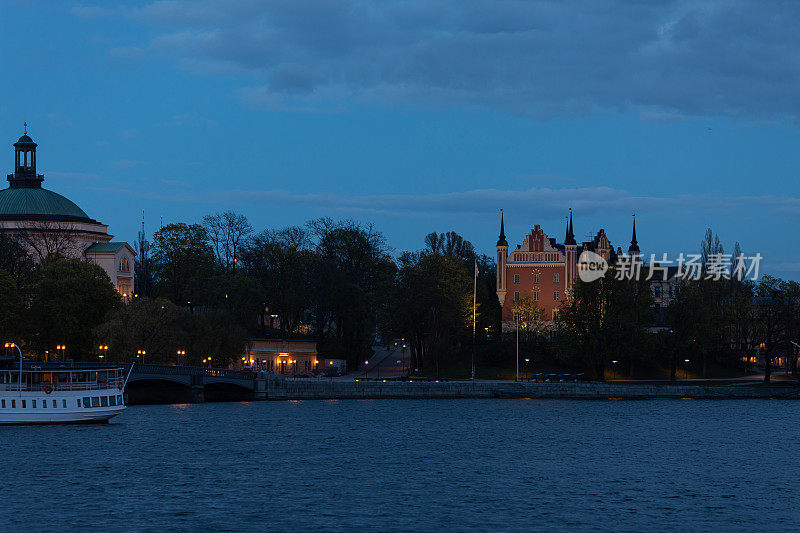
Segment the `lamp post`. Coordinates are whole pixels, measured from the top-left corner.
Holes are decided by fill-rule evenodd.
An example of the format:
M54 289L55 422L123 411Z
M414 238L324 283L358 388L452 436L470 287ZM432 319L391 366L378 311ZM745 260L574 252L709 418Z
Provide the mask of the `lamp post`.
M20 359L19 370L19 384L18 382L20 392L22 391L23 371L23 358L21 350L17 344L13 342L8 342L4 344L6 348L16 348L19 354Z
M137 358L141 358L143 364L147 352L145 351L147 350L143 350L139 349L141 350L137 350Z
M525 361L526 371L527 376L526 379L529 380L530 378L529 366L530 358L525 358L524 361Z
M368 368L369 361L367 360L364 361L365 369L365 379L367 378Z
M65 345L60 344L56 346L56 350L60 352L61 360L63 361L65 357L65 353L66 347Z
M616 365L618 361L617 360L613 360L612 362L613 368L613 379L616 380Z
M181 356L185 356L186 353L185 350L177 350L176 353L176 365L180 365Z
M519 313L515 314L516 334L516 379L515 381L519 382Z
M100 360L104 359L105 355L107 355L107 351L109 347L106 345L100 345L98 346L99 354L99 358Z
M684 360L685 364L685 380L688 379L688 365L690 361L689 359L686 359Z

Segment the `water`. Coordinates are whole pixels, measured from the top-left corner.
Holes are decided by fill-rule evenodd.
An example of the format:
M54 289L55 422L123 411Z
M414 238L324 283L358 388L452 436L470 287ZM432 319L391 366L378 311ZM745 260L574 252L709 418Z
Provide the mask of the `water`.
M379 400L233 403L132 407L108 426L0 427L5 452L0 493L0 531L34 531L219 530L351 531L356 530L645 530L795 531L800 524L799 457L800 403L789 401L708 401Z

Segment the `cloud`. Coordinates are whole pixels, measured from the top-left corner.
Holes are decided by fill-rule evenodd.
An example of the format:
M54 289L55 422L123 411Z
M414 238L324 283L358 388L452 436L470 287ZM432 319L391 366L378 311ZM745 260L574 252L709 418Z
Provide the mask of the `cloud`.
M191 1L157 1L127 12L130 17L155 29L156 36L143 46L162 56L171 57L181 67L212 75L242 73L257 81L244 86L239 96L249 104L273 108L285 104L291 109L325 108L343 100L474 105L541 117L623 111L640 113L645 120L677 120L689 116L730 116L754 119L798 120L800 108L795 89L800 78L799 43L800 4L769 4L753 1L676 0L637 2L482 0L476 2L411 0L406 1L328 0L257 2L250 0L195 0Z
M562 217L570 207L584 216L618 213L628 215L634 212L669 212L673 217L700 212L741 214L756 211L758 215L777 214L800 217L800 198L785 196L717 196L690 194L675 197L634 195L627 191L608 187L554 189L541 187L522 190L478 189L450 193L345 195L337 193L298 193L282 190L248 190L238 189L186 191L179 196L140 191L127 188L97 189L162 201L171 201L208 205L232 206L272 204L302 206L342 215L400 218L427 217L433 215L472 217L502 208L510 212L528 212L531 205L536 205L537 218ZM161 180L166 184L178 186L184 183L174 180Z
M139 135L137 134L139 133L138 129L134 128L130 128L126 129L122 129L117 132L120 137L124 139L130 139L134 138Z

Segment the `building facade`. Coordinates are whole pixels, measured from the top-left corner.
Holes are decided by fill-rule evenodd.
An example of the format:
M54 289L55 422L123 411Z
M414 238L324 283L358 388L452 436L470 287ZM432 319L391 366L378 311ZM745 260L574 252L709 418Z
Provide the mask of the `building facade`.
M535 225L519 244L510 252L504 229L504 216L501 212L500 234L497 243L497 295L502 311L502 324L505 331L515 328L516 314L532 306L538 309L540 321L551 322L557 319L560 306L567 297L577 276L578 261L583 251L590 251L599 255L612 264L623 251L619 248L615 251L604 229L599 230L592 240L578 245L574 235L571 209L563 243L557 243L556 239L548 236L539 225ZM639 254L634 222L632 239L628 254Z
M14 145L15 155L14 173L6 175L10 186L0 191L0 232L15 238L24 246L35 260L40 262L52 256L59 256L82 259L99 265L105 270L118 292L126 299L131 299L134 285L134 251L126 242L113 242L107 226L91 218L77 205L63 196L42 187L44 176L37 173L37 145L27 134L27 130Z

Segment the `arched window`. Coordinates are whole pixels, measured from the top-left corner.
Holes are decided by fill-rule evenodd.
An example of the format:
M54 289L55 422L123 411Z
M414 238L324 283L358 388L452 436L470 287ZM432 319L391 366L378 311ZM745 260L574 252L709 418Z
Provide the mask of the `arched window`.
M123 257L120 262L120 271L124 272L128 272L129 270L129 263L127 257Z

